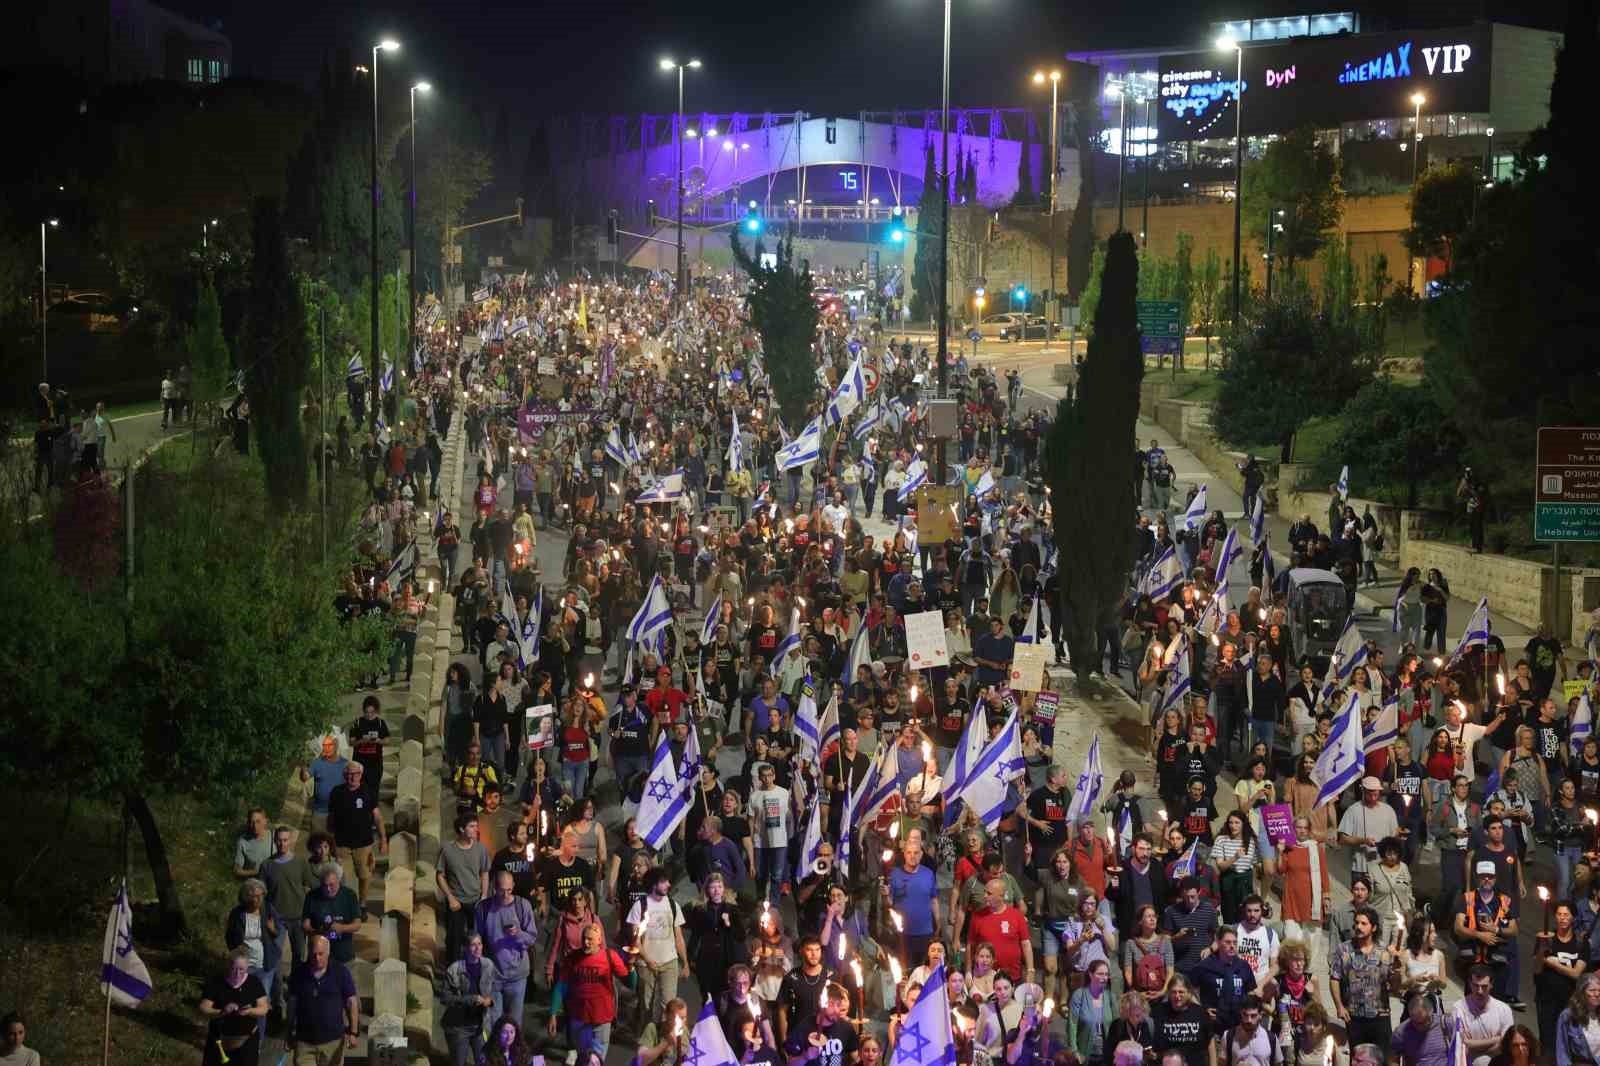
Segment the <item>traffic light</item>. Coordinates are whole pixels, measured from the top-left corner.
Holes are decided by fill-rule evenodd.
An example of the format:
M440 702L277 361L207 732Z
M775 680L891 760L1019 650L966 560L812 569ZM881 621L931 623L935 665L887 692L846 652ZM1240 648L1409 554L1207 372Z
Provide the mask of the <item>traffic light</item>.
M1019 302L1026 303L1028 295L1025 285L1018 284L1013 291L1013 299Z
M746 216L743 225L747 233L759 235L765 226L759 213L757 203L754 199L748 203Z
M892 243L903 243L905 239L905 229L903 223L896 219L891 225L889 232L889 238Z

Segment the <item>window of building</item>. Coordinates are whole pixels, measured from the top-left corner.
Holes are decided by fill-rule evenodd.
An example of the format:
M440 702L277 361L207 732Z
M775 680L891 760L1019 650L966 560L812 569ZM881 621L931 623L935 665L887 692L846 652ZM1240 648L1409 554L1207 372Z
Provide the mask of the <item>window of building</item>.
M221 61L213 59L207 61L207 81L213 83L220 82L222 75L222 66Z
M187 81L197 83L203 81L203 61L199 59L189 59L187 62Z

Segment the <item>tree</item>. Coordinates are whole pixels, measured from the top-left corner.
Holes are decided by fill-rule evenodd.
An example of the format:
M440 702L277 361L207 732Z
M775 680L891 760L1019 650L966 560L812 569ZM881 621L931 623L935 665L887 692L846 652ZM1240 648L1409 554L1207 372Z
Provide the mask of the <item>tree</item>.
M1421 487L1431 474L1449 477L1463 440L1432 390L1418 386L1398 384L1384 377L1369 382L1346 404L1339 417L1340 432L1318 465L1315 484L1327 484L1337 477L1339 466L1346 463L1369 485L1404 486L1404 496L1395 500L1408 508L1418 507Z
M1292 275L1297 261L1314 256L1338 225L1343 211L1343 194L1338 160L1327 147L1317 142L1313 129L1306 127L1272 141L1260 159L1248 162L1244 167L1242 212L1245 218L1266 218L1269 211L1283 210L1283 232L1274 239L1274 253L1287 275Z
M1334 315L1320 309L1301 291L1291 291L1255 309L1223 342L1224 363L1218 375L1219 392L1213 411L1213 423L1224 440L1247 445L1269 440L1280 444L1281 461L1291 461L1296 430L1309 418L1336 414L1372 377L1377 355L1363 344L1361 333L1348 316Z
M305 329L306 316L300 288L290 273L277 200L264 197L257 201L254 218L254 257L240 361L244 369L245 383L268 492L274 503L283 508L296 508L305 500L308 479L307 450L299 408L310 365L310 352Z
M1191 295L1192 323L1204 334L1206 368L1210 369L1212 338L1218 327L1227 299L1223 286L1224 277L1222 261L1215 247L1208 247L1200 268L1195 277Z
M1067 292L1080 309L1096 305L1084 296L1094 258L1100 251L1093 232L1094 201L1096 194L1093 166L1082 167L1080 189L1067 230ZM1096 120L1101 113L1095 100L1070 100L1065 109L1067 128L1064 137L1075 141L1079 160L1095 159L1095 145L1098 132Z
M1094 316L1083 316L1083 310L1097 307L1100 299L1104 260L1104 250L1097 245L1092 252L1083 286L1079 294L1080 327L1087 336L1092 338L1095 326Z
M223 331L220 305L215 287L208 281L202 283L197 299L194 325L186 336L184 348L192 375L192 387L196 412L208 404L215 402L224 395L233 371L233 362Z
M1447 271L1453 268L1455 246L1470 226L1477 201L1481 176L1479 169L1458 160L1429 169L1420 176L1411 192L1410 207L1411 227L1403 233L1407 249L1413 256L1441 258L1445 261Z
M762 340L764 363L780 410L789 426L798 427L804 423L807 405L816 392L816 360L813 347L819 314L812 294L813 284L809 271L800 267L793 251L793 227L776 244L776 265L764 268L760 262L766 244L758 237L749 252L742 246L737 226L730 237L734 259L752 281L747 297L750 318Z
M932 316L937 305L940 291L939 260L942 223L940 215L939 180L935 167L933 146L931 140L926 148L922 195L918 204L917 241L911 283L912 314L916 319L924 320Z
M1118 499L1131 504L1130 458L1134 453L1140 382L1145 371L1135 310L1139 270L1132 236L1121 232L1108 241L1103 284L1094 315L1094 326L1074 399L1061 399L1046 442L1045 470L1052 497L1052 527L1059 552L1061 598L1071 659L1082 682L1100 659L1099 633L1122 601L1134 560L1135 545L1127 506L1117 506Z
M459 267L445 266L448 229L463 224L468 207L493 180L494 172L490 154L469 137L470 124L457 116L441 121L437 134L430 134L428 152L419 161L418 187L420 196L417 213L419 270L424 262L438 266L445 286L463 281L458 275ZM514 208L511 203L493 205L491 218L510 213ZM441 119L451 111L441 110Z

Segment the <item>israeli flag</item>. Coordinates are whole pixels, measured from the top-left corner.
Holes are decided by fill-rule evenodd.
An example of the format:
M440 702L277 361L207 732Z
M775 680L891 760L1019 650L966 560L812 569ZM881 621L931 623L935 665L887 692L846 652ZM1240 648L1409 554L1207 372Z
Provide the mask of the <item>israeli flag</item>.
M542 612L542 585L536 589L535 597L527 615L519 628L514 628L512 632L517 632L524 668L538 660L538 647L541 634Z
M898 794L900 786L897 766L893 753L896 745L880 745L878 756L871 769L862 782L861 791L862 798L857 806L857 824L863 824L875 818L887 801Z
M491 291L486 287L478 287L472 294L472 300L475 302L482 302L488 299Z
M683 484L684 475L681 470L664 477L653 486L641 493L635 500L635 504L668 503L684 499L686 494Z
M354 354L347 365L347 380L353 381L365 377L367 372L364 363L360 354Z
M1249 516L1249 532L1253 545L1260 546L1266 543L1264 502L1265 496L1264 492L1258 490L1254 498L1252 511Z
M1207 485L1202 482L1196 495L1189 505L1181 519L1181 528L1185 530L1195 530L1203 525L1207 516Z
M672 622L672 610L659 574L652 579L644 600L630 623L626 632L627 638L635 643L642 643Z
M1174 880L1195 876L1198 864L1198 840L1192 842L1183 855L1175 862L1168 878Z
M1344 465L1341 470L1336 487L1342 502L1347 502L1349 495L1349 469L1348 465Z
M952 1010L949 1002L945 965L941 962L928 976L915 1003L903 1019L893 1051L891 1066L956 1066L958 1055L951 1025Z
M1039 617L1040 613L1039 604L1043 590L1041 586L1033 597L1028 617L1021 635L1016 638L1016 643L1029 644L1036 643L1038 639Z
M1277 574L1274 558L1269 546L1262 545L1262 559L1264 583L1268 592L1268 598L1271 598L1270 590L1275 586Z
M858 627L848 653L842 681L846 687L854 683L860 666L870 664L871 656L868 641L868 632L864 615L858 617Z
M1005 812L1004 807L1010 783L1024 774L1026 766L1021 747L1017 710L1013 709L1001 731L985 748L977 763L972 768L960 793L961 800L975 811L986 829L994 831Z
M606 455L625 469L631 466L631 458L629 450L624 446L619 428L613 425L604 443L604 450Z
M865 388L861 356L857 354L850 364L842 381L831 397L825 413L826 425L840 425L854 410L860 406L865 395Z
M1100 751L1100 739L1097 731L1091 743L1084 769L1078 777L1066 815L1068 822L1092 816L1104 783L1104 775Z
M516 337L529 332L530 326L527 316L523 315L516 318L513 322L511 336Z
M1446 1066L1468 1066L1469 1058L1465 1040L1462 1033L1462 1021L1457 1017L1452 1016L1448 1023L1443 1025L1446 1048Z
M1243 553L1242 545L1239 541L1236 529L1230 528L1227 533L1220 552L1215 573L1217 581L1223 580L1233 563L1241 557Z
M380 376L380 388L382 392L386 393L392 390L394 373L392 364L385 358L382 372Z
M1177 649L1169 653L1169 662L1166 686L1157 710L1158 719L1166 710L1175 708L1181 711L1183 706L1182 702L1188 695L1192 686L1190 644L1187 634L1181 634Z
M773 676L777 676L783 663L787 657L790 651L800 646L801 641L800 624L800 609L796 607L792 609L788 634L779 642L768 670Z
M415 541L411 541L393 559L383 579L391 590L397 591L401 582L414 574L418 560L418 549Z
M839 714L839 705L840 701L839 690L835 689L831 698L822 715L819 727L818 752L818 760L819 764L827 758L831 748L839 743L842 737L842 732Z
M643 791L636 818L638 831L652 849L663 849L688 812L693 775L691 770L687 787L674 763L667 732L663 730L654 753L650 772ZM694 741L694 733L691 729L689 741ZM688 764L686 743L685 764Z
M816 764L820 750L821 723L819 711L811 688L808 684L802 690L794 720L795 733L798 743L798 753L802 759Z
M972 489L972 495L980 498L996 488L996 482L992 467L985 470Z
M1356 625L1356 617L1353 611L1348 617L1331 655L1329 671L1322 694L1325 698L1336 686L1347 683L1355 669L1367 660L1367 647Z
M720 595L713 600L708 610L702 626L701 645L710 645L714 641L716 630L720 624L721 610L723 601Z
M785 443L776 454L776 462L779 470L786 471L816 461L820 454L820 438L821 428L818 420L814 420L803 429L799 435Z
M1183 581L1183 573L1181 561L1177 557L1175 545L1169 545L1148 571L1139 589L1140 593L1149 595L1153 601L1159 601L1171 595Z
M1589 690L1586 689L1581 693L1570 724L1569 741L1574 760L1581 756L1584 743L1593 733L1594 717Z
M1134 838L1134 827L1131 807L1123 805L1116 827L1117 849L1116 855L1119 859L1131 849Z
M101 988L111 1001L123 1007L137 1007L153 988L149 971L136 952L132 937L132 913L124 877L109 916L103 942Z
M840 824L841 828L839 844L836 850L836 864L841 876L848 877L852 851L852 842L855 828L861 823L855 816L856 808L864 802L867 792L873 781L873 775L870 771L854 789L846 788L844 804Z
M898 491L897 500L903 502L912 496L916 490L926 484L928 479L928 469L926 463L918 457L906 471L906 480Z
M730 441L726 456L730 471L737 471L742 469L743 463L743 444L736 411L732 415Z
M1394 743L1398 737L1398 699L1392 698L1384 704L1371 726L1362 725L1364 755L1370 755L1387 747Z
M797 884L806 877L819 854L823 838L820 810L821 806L820 797L810 805L809 814L806 819L806 827L800 846L797 850L795 870L795 880Z
M974 767L978 764L988 740L987 713L982 702L977 702L970 711L944 781L942 791L944 802L946 826L953 825L958 817L962 791Z
M503 316L496 316L493 322L492 336L492 340L497 341L503 341L505 338L505 322Z
M1462 658L1471 646L1487 646L1492 630L1489 614L1487 596L1483 596L1470 617L1461 640L1452 654L1447 665L1452 666Z
M857 424L852 433L852 439L858 442L867 439L883 422L883 406L880 402L874 404Z
M1360 742L1359 695L1351 693L1342 709L1335 718L1329 738L1312 771L1312 780L1320 786L1314 809L1334 800L1361 777L1364 771L1364 760Z

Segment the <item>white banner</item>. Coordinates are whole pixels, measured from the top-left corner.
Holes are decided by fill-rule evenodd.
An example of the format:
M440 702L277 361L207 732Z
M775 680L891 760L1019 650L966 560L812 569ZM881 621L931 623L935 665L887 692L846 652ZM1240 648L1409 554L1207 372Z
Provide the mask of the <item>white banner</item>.
M942 611L935 610L905 615L905 625L909 660L908 666L913 669L925 669L948 666L949 658Z

